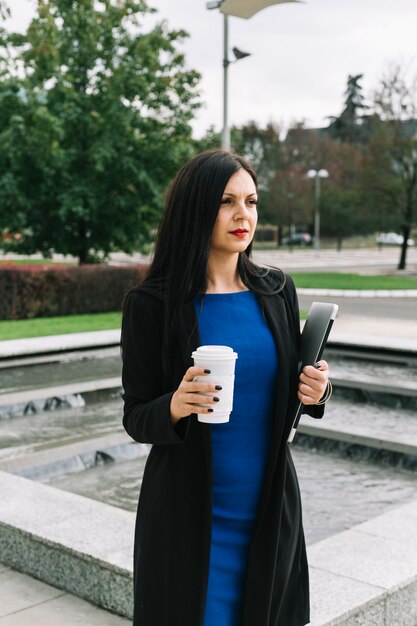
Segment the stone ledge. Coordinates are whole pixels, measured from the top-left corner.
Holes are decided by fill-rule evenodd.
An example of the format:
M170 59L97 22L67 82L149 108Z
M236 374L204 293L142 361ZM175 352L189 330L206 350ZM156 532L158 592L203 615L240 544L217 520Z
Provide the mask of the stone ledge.
M132 617L132 555L135 515L126 511L17 476L0 471L2 494L0 505L0 557L3 564L28 574L123 616Z
M311 574L312 600L312 613L311 626L415 626L417 622L417 536L415 530L417 526L417 500L308 547L308 551Z
M120 429L120 431L85 440L79 440L75 442L62 444L53 448L43 448L24 454L19 454L15 457L0 459L0 470L34 480L42 480L65 474L83 471L95 466L99 463L141 458L149 453L150 448L149 444L141 444L133 442L124 430Z
M21 391L6 393L0 393L0 407L16 404L22 404L37 400L46 400L50 398L67 396L71 395L86 394L98 391L121 388L121 381L120 377L113 377L86 381L80 381L62 385L44 388L34 388Z
M0 342L0 358L10 358L24 355L47 354L71 350L90 349L112 346L120 344L120 329L95 331L58 335L12 340L5 340Z
M297 432L310 437L317 437L322 439L360 446L366 448L396 453L410 458L417 462L417 446L413 441L399 440L393 440L378 434L374 435L360 432L355 432L347 426L343 429L338 425L330 422L322 424L314 421L307 422L301 422L298 427Z
M2 494L0 502L0 557L3 564L15 568L121 615L132 617L132 550L135 514L20 477L0 471ZM308 547L310 567L312 613L310 626L416 626L417 619L417 500Z
M386 394L400 396L417 397L417 380L415 385L405 384L395 381L395 384L386 384L381 382L366 380L359 380L355 378L349 378L332 374L331 378L333 386L345 389L356 389L365 390L368 392L375 392L386 395Z

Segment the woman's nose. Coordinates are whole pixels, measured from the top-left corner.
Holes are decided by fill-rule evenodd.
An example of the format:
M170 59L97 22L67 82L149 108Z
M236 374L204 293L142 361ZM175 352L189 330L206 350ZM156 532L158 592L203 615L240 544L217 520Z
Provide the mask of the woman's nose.
M243 201L238 202L236 211L235 215L235 219L240 219L241 215L245 217L250 214L250 212L245 200L241 200Z

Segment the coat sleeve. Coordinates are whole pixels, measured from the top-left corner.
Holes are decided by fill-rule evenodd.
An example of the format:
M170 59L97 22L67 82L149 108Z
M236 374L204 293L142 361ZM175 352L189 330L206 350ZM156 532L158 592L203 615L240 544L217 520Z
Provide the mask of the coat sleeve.
M286 284L288 287L289 297L293 318L294 330L297 341L297 348L299 351L301 342L299 306L297 293L292 277L286 276ZM324 405L303 405L302 413L318 419L323 417L324 413Z
M160 445L183 443L188 429L183 418L174 428L170 419L170 401L175 390L168 393L162 393L162 344L163 308L160 301L145 293L132 291L127 296L123 312L122 329L122 379L124 407L123 424L126 431L135 441Z

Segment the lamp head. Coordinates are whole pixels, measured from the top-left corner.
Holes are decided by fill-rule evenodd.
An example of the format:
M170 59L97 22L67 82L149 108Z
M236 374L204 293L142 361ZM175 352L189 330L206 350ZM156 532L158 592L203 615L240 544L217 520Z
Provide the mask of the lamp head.
M297 3L303 0L222 0L220 3L220 9L223 14L249 19L258 12L263 9L276 4L293 3Z
M251 53L245 52L241 50L236 47L235 46L232 50L236 60L240 60L247 57L251 55Z

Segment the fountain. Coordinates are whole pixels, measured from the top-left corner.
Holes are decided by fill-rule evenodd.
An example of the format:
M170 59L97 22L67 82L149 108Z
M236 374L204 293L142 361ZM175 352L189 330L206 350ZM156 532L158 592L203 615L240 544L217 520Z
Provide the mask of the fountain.
M45 357L31 357L30 361L0 362L3 386L0 396L0 474L6 501L0 509L1 552L4 562L88 599L122 615L131 615L131 560L134 514L149 446L130 442L121 425L120 357L118 346ZM417 380L414 367L402 362L383 362L328 355L332 365L335 396L322 421L303 418L292 450L299 477L304 506L304 521L312 568L312 585L318 586L323 573L321 562L323 546L349 535L349 542L363 537L355 529L397 513L398 507L415 512L417 497L416 469L417 465ZM333 588L340 573L328 570L329 588ZM7 496L18 509L18 514L7 504ZM403 578L395 582L409 594L409 586L402 587ZM68 570L74 573L65 581L62 572ZM385 581L384 593L392 587Z

